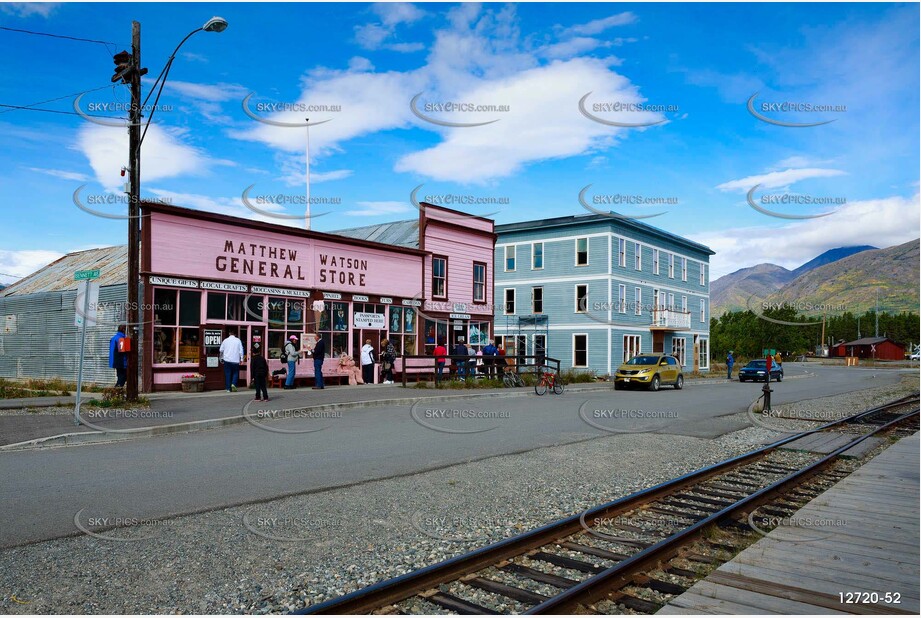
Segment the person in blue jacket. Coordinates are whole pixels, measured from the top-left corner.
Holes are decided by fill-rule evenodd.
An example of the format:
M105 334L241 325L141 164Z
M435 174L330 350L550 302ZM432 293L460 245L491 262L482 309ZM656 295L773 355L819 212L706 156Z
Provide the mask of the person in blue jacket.
M110 339L109 358L109 367L115 369L117 378L116 388L120 388L126 384L127 377L128 355L118 350L120 340L125 338L125 325L120 325L117 330L116 334Z
M732 379L732 371L734 363L733 351L730 350L727 356L727 379Z

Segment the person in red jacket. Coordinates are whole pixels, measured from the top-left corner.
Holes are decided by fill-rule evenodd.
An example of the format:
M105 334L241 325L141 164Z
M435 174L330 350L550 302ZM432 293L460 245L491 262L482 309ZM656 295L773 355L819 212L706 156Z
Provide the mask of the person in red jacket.
M434 355L436 363L436 374L435 378L436 384L440 382L442 378L446 360L447 350L443 343L438 343L434 349Z

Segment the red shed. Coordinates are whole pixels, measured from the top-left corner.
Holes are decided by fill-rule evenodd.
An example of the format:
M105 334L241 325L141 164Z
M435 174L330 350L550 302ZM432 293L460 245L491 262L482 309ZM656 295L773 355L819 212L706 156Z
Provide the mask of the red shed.
M867 337L849 342L838 343L831 348L830 357L849 357L853 356L865 359L896 360L903 360L905 356L904 346L886 337Z

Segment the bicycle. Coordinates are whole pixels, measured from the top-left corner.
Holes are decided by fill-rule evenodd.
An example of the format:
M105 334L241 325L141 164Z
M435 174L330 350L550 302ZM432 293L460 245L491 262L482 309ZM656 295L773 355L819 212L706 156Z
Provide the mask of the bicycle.
M507 369L503 374L502 378L504 386L509 388L520 387L524 387L525 385L523 381L519 375L513 371Z
M562 394L564 389L564 385L557 374L550 372L546 372L539 368L538 382L535 385L535 393L540 396L550 390L555 394Z

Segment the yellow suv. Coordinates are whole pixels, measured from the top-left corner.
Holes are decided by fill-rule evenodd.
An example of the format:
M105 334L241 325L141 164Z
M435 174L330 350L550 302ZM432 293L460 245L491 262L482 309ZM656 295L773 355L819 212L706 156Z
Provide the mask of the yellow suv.
M683 389L684 380L678 360L673 356L660 353L648 353L635 356L620 366L614 375L614 385L616 390L621 390L635 384L645 386L648 390L656 391L663 385L671 385L677 390Z

